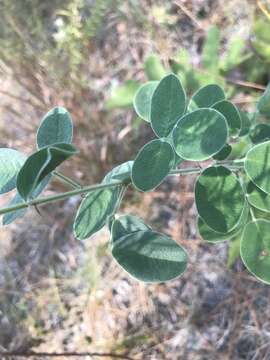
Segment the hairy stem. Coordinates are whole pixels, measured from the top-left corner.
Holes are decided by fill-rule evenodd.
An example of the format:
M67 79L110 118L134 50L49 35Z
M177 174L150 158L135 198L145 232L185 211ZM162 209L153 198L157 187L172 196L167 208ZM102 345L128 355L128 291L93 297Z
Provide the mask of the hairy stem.
M89 193L93 191L98 190L124 185L123 181L118 181L114 180L113 182L107 183L96 184L79 188L69 191L49 196L45 197L40 197L33 200L30 200L26 202L12 206L0 209L0 215L18 210L32 206L45 204L66 199L77 195ZM177 175L192 174L197 174L202 172L202 168L198 167L192 167L194 168L189 168L175 169L170 171L169 176ZM243 168L240 164L238 165L232 165L230 170L237 170Z

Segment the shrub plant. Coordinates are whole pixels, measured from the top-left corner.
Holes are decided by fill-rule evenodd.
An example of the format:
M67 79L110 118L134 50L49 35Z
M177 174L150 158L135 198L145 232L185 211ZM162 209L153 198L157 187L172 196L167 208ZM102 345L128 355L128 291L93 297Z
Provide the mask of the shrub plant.
M201 238L210 243L216 243L241 237L240 246L241 257L248 270L264 283L270 283L270 126L267 122L270 118L270 84L258 101L254 113L250 114L241 111L231 102L227 100L224 91L217 85L211 84L201 88L188 100L185 91L176 75L168 74L159 81L151 81L141 86L134 97L134 106L136 113L150 125L156 137L142 147L133 160L124 163L111 170L99 184L84 186L58 172L56 167L79 152L72 143L73 124L68 111L60 107L52 109L43 119L37 133L37 151L28 157L16 150L5 148L0 149L0 195L16 188L16 195L8 206L0 210L3 215L3 224L7 225L24 214L28 207L36 206L82 194L84 195L77 212L73 226L75 237L82 241L89 238L104 226L108 225L110 232L110 246L112 254L117 263L133 277L144 282L164 282L180 276L187 267L188 255L184 248L168 236L154 230L140 219L132 215L116 215L128 185L136 190L144 192L153 190L169 176L189 174L197 174L195 186L195 201L198 213L197 227ZM44 197L39 196L53 177L57 177L74 188L69 191ZM185 166L186 161L196 163L190 167Z

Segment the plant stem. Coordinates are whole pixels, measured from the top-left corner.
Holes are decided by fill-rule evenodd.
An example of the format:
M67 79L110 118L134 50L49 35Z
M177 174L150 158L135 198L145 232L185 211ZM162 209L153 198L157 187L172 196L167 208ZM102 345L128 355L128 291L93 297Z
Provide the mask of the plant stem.
M79 183L66 176L61 173L60 173L57 171L53 171L53 175L57 177L63 181L65 183L71 186L72 188L77 189L81 189L82 187Z
M0 209L0 215L18 210L32 206L44 204L62 200L78 195L92 192L92 191L115 187L125 184L121 181L114 180L113 182L107 183L96 184L79 188L73 190L58 194L45 197L40 197L33 200L30 200L26 202L12 206ZM192 167L194 168L189 168L175 169L170 171L169 176L175 175L192 174L197 174L202 172L202 168L198 167ZM236 170L242 168L242 166L233 165L231 170ZM62 178L62 173L61 176Z

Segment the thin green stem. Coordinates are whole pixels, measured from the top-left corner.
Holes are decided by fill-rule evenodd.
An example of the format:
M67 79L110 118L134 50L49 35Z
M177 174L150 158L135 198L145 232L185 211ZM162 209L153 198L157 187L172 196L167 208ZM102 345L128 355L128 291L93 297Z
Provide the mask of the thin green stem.
M0 209L0 215L18 210L32 206L44 204L62 200L78 195L92 192L92 191L115 187L125 184L121 181L114 180L113 182L107 183L96 184L79 188L73 190L58 194L45 197L40 197L33 200L30 200L26 202L12 206ZM170 176L174 175L193 174L197 174L202 172L202 168L198 167L188 168L177 169L171 170L169 174ZM241 168L240 164L238 167L232 167L232 170L236 170Z
M81 189L82 187L79 183L72 179L66 176L61 173L60 173L57 171L53 171L53 175L59 178L60 180L69 185L73 188L76 189Z

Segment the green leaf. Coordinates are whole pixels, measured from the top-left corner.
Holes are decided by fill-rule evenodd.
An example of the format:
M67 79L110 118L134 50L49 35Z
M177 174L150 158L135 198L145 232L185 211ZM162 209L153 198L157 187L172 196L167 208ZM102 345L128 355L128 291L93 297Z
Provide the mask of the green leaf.
M212 107L222 114L226 118L229 128L230 135L234 136L238 135L241 129L241 118L239 113L238 110L234 104L229 101L225 100L221 100L213 105Z
M138 116L148 122L150 122L150 111L152 96L159 82L155 81L150 81L140 87L136 93L135 96L133 103L134 108Z
M251 181L250 181L247 187L247 198L249 203L254 207L262 211L269 212L270 212L270 195L266 193L259 188Z
M23 217L27 211L26 207L25 209L21 209L14 211L13 212L4 214L2 223L4 224L2 225L8 225L10 224L19 218ZM48 184L51 178L51 177L50 173L48 176L44 178L34 191L33 194L33 198L37 198L42 192ZM8 206L12 206L24 203L23 199L18 192L17 192L14 197L9 203Z
M105 225L108 218L113 214L116 207L118 203L119 191L120 186L117 186L118 190L116 192L114 188L110 189L109 188L98 190L91 192L83 199L77 212L73 227L75 237L80 240L88 238L98 231Z
M138 231L147 231L152 229L147 225L139 218L135 216L129 215L123 215L114 221L112 226L111 233L111 238L113 243L122 237Z
M229 41L227 49L222 60L221 61L220 67L222 71L227 72L234 69L237 66L244 61L249 57L250 57L250 54L243 54L245 49L245 41L243 41L243 38L239 36L240 37L234 37Z
M157 81L161 80L165 75L166 77L166 71L159 58L157 55L150 55L146 60L144 65L144 69L147 76L150 81Z
M240 232L241 232L246 223L248 219L249 211L249 207L247 202L246 201L244 209L241 215L238 223L236 227L232 230L226 233L222 233L215 231L205 223L205 221L200 217L198 217L197 224L198 232L202 239L206 241L211 243L215 243L225 241L233 238Z
M265 91L259 100L257 106L258 111L263 115L267 117L270 117L270 83L269 83Z
M133 99L137 91L140 86L139 82L138 82L134 80L127 80L123 85L119 87L114 90L111 96L107 101L105 105L105 107L109 110L117 108L123 108L132 106L133 103Z
M248 115L249 114L245 112L240 110L239 113L240 113L241 121L241 129L239 135L240 136L244 136L248 134L251 126L251 121Z
M33 197L33 193L36 188L40 182L58 166L70 157L78 152L74 146L70 144L66 144L56 144L52 146L47 147L40 150L31 155L25 162L18 174L17 179L17 189L22 198L27 201L29 199Z
M213 159L221 161L226 159L230 154L232 150L232 146L229 144L225 144L223 148L216 154L213 157Z
M112 251L113 256L120 266L124 268L128 273L136 279L145 282L163 282L171 280L181 275L186 270L187 262L187 255L184 249L169 237L159 233L148 230L146 231L141 231L133 232L120 238L113 242Z
M247 152L245 163L245 170L250 179L263 191L269 194L270 192L270 141L269 141L256 145Z
M215 76L218 74L219 68L219 59L220 37L220 33L219 29L215 26L213 26L208 30L207 34L206 39L203 46L202 55L202 63L205 69L209 71L209 76L211 77L212 75L212 80L215 80Z
M216 103L220 101L225 99L225 94L221 87L215 84L209 84L199 89L192 97L190 101L189 108L190 111L194 110L198 108L207 108L212 106Z
M270 284L270 236L269 238L270 230L270 222L262 219L258 219L247 224L243 232L240 244L240 253L242 260L249 271L259 279L265 283Z
M253 144L257 144L265 141L270 139L270 125L268 124L258 124L253 128L251 129L249 135L251 140Z
M136 188L142 191L149 191L155 188L162 183L165 178L173 167L175 161L174 152L172 146L168 142L159 139L155 139L146 144L139 152L135 159L132 169L132 182Z
M25 155L15 150L7 148L1 148L0 151L0 194L6 193L12 190L16 187L16 181L17 175L19 171L24 163L26 159Z
M105 183L109 183L114 181L112 180L126 182L130 181L132 168L134 162L132 161L127 161L117 166L110 171L104 178L102 182Z
M177 154L184 159L193 161L206 160L210 158L221 150L226 143L228 135L228 126L225 117L214 109L199 109L187 114L178 121L173 131L173 135L174 147Z
M245 195L241 185L235 175L228 169L222 166L215 166L205 169L196 181L195 190L195 200L197 209L200 216L208 226L218 233L227 233L234 229L238 224L245 207Z
M186 105L186 96L184 90L178 77L173 74L169 74L161 80L154 92L152 96L151 109L150 113L151 125L154 131L158 137L167 137L173 128L175 124L181 117L185 111Z
M58 143L72 143L73 131L73 126L71 117L68 111L61 107L55 107L47 113L43 119L39 128L37 132L37 147L40 149L44 147Z

